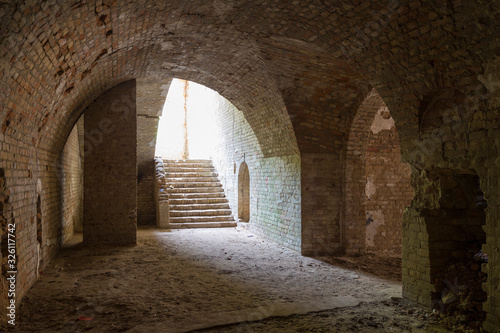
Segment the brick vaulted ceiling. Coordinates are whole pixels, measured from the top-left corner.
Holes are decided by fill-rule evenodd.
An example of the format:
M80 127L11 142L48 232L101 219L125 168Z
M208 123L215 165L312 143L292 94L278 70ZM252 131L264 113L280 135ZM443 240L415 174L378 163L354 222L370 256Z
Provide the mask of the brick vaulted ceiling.
M327 153L339 138L345 137L352 115L372 86L376 88L391 110L401 134L402 143L418 126L417 112L419 100L435 87L449 86L468 94L476 89L479 75L484 72L487 60L499 52L499 1L493 1L374 1L325 1L231 0L135 1L115 0L31 1L0 2L0 121L3 133L50 151L59 151L72 127L87 105L104 91L121 82L134 78L163 81L177 77L201 83L219 92L241 110L256 133L265 155L274 156L296 153L302 147ZM320 139L326 143L320 148L310 147L309 142L317 131L325 134Z

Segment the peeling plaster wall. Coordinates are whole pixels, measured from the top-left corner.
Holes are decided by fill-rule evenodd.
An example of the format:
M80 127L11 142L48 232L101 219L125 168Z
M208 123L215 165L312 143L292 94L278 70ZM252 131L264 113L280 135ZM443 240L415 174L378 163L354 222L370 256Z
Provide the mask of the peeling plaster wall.
M366 158L366 175L367 179L365 188L366 212L366 232L365 245L367 251L401 253L402 235L402 220L404 207L409 206L413 196L413 191L410 185L410 168L407 164L400 161L399 137L394 122L387 107L382 105L378 110L370 127Z
M404 207L409 206L413 193L410 184L410 167L401 161L399 138L395 125L388 108L382 100L377 91L372 90L361 104L352 122L346 148L344 183L344 219L343 223L344 231L345 250L347 254L362 253L366 251L387 252L400 255L402 239L401 233L402 229L401 223Z

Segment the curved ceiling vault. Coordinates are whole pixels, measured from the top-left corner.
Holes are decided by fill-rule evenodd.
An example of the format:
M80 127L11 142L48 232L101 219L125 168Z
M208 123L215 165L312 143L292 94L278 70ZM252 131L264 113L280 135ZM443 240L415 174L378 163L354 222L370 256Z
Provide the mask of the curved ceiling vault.
M488 8L475 2L426 3L405 1L370 2L342 1L331 2L315 0L292 2L273 0L156 1L106 0L93 1L77 0L71 2L59 0L39 1L27 0L0 4L0 95L4 102L0 105L2 133L53 152L60 149L76 119L86 106L104 91L121 82L135 78L163 81L176 76L198 82L219 92L241 110L254 130L267 157L297 153L299 145L305 147L313 130L307 121L322 121L321 130L333 132L332 140L347 133L346 125L362 99L374 85L389 107L402 133L419 125L414 115L420 98L437 85L452 85L465 93L472 88L483 68L479 65L495 52L494 43L486 43L495 36L493 22L471 25L484 12L499 13L493 1ZM437 55L428 48L430 35L444 46ZM409 8L418 9L419 17L408 17ZM303 108L311 101L317 102L308 114ZM453 12L455 21L448 18Z

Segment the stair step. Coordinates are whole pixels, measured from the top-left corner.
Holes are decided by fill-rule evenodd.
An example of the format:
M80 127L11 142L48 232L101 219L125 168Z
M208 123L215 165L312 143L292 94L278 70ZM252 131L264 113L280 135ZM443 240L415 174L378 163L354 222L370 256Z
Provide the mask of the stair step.
M169 200L171 206L178 205L198 205L219 204L224 204L228 203L228 201L225 197L222 197L218 198L203 198L183 199L184 198L176 199L170 199L170 202Z
M168 179L167 182L167 188L168 188L172 189L169 187L172 186L175 188L183 188L202 187L223 187L221 186L223 185L218 182L186 182L170 183Z
M168 178L192 178L207 177L214 177L218 179L218 174L215 172L182 172L176 173L170 172L166 172L165 175Z
M220 193L224 194L224 191L222 187L192 187L188 188L177 188L169 189L169 194L190 193L200 193L198 194L207 193Z
M219 181L217 177L169 177L171 176L167 177L168 181L169 182L173 183L192 182L216 182L218 183Z
M206 209L204 210L170 210L170 216L171 218L178 217L199 217L216 216L220 217L221 216L230 216L231 214L231 210L229 209Z
M215 228L232 227L236 227L238 223L234 222L198 222L196 223L170 223L169 226L170 229L180 229L199 228Z
M198 168L203 169L213 169L213 165L210 163L164 163L164 168L168 169L173 168L173 169L178 168L183 168L194 169Z
M170 228L182 228L235 227L236 224L226 197L224 191L213 166L211 160L172 160L164 159L163 163L166 179L166 185L159 192L160 201L168 198L170 206Z
M222 186L223 185L218 182L206 183L199 183L191 182L193 183L186 182L188 183L167 183L167 192L172 190L175 189L182 189L201 188L221 188Z
M234 221L234 219L232 215L227 215L225 216L201 216L179 217L170 217L170 223L185 223L212 222L221 222Z
M163 163L205 163L212 164L212 162L211 160L203 159L181 159L177 160L167 159L163 159Z
M193 210L197 211L202 210L229 210L230 208L228 203L218 203L190 204L172 204L170 201L170 210L173 211L188 211Z
M193 192L189 193L177 192L173 192L169 194L170 199L189 199L210 198L225 198L225 196L224 192L209 192L205 193L201 192Z
M165 172L167 175L173 173L205 173L209 172L214 173L215 169L212 167L201 168L191 167L177 167L171 166L173 167L166 167L164 168Z

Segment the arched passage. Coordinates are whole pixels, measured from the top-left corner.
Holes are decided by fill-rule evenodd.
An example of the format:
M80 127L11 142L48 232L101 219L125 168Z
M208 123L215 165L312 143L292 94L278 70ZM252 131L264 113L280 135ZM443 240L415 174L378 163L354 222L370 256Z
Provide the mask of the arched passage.
M410 184L410 169L408 165L400 162L400 155L399 138L394 121L388 109L377 92L373 89L365 99L358 109L352 123L346 148L345 161L344 188L345 201L344 208L344 239L345 249L348 254L370 252L383 252L401 255L403 208L410 204L413 194Z
M238 178L238 216L239 220L245 222L249 222L250 216L250 178L248 166L245 162L242 162L239 169Z
M1 25L4 37L1 42L0 88L3 155L0 167L5 169L16 207L32 207L15 213L18 221L29 221L35 216L34 179L40 177L47 181L58 178L57 170L50 164L56 160L77 117L87 105L105 90L129 79L141 77L165 78L175 72L185 74L185 78L200 81L222 93L241 108L256 133L265 157L292 156L297 150L289 124L280 114L286 110L274 102L287 93L298 98L297 110L315 111L307 114L294 113L296 127L304 127L302 142L329 141L341 144L344 139L344 131L332 130L331 124L346 117L343 111L325 118L324 108L310 109L311 101L325 101L325 109L336 108L328 98L329 92L321 90L322 75L310 78L311 67L324 61L310 56L311 50L320 49L337 58L345 58L377 87L399 121L398 127L404 135L405 158L410 162L413 148L422 147L422 160L411 162L425 170L437 167L476 169L485 183L485 192L491 201L487 215L488 247L495 251L500 234L497 227L498 203L498 90L498 55L497 26L494 18L499 12L497 2L403 2L399 1L336 5L328 2L312 2L304 7L287 3L278 9L267 2L192 1L153 2L146 6L140 2L110 2L19 1L0 4ZM429 118L430 123L418 122L418 103L429 87L446 85L462 91L467 96L479 86L478 78L493 96L484 99L488 107L461 121L464 135L458 141L444 129L448 122ZM304 82L292 74L297 64L283 61L283 57L269 58L258 51L267 35L298 40L306 46L307 54L299 56L306 61ZM329 196L313 197L321 191L311 187L310 214L310 222L315 222L324 215L325 225L338 215L338 209L333 210L328 199L337 195L340 189L337 182L321 182ZM44 225L49 241L59 223L59 190L54 187L44 192ZM494 269L487 284L492 298L487 305L490 331L499 323L498 269ZM448 140L416 141L419 124L424 135L428 125L438 126L435 138L448 136ZM296 93L295 85L318 87L314 95ZM19 239L34 239L34 228L22 228ZM349 82L343 80L336 91L350 95ZM329 136L317 138L313 122L317 122ZM265 187L275 185L273 172L265 172ZM33 253L32 243L20 243L20 253ZM421 218L415 213L407 225L415 230ZM23 272L33 272L31 261L21 259ZM20 287L19 296L33 283L30 276ZM408 244L417 239L418 233L408 233ZM498 266L500 256L494 255L490 264ZM339 151L327 144L317 149ZM320 235L311 233L309 239L321 239ZM425 262L416 260L412 265L425 266ZM278 212L276 217L281 220L289 217ZM333 158L323 160L329 167ZM450 132L456 132L455 126L449 126ZM343 95L339 105L346 105ZM265 200L271 207L275 202Z

